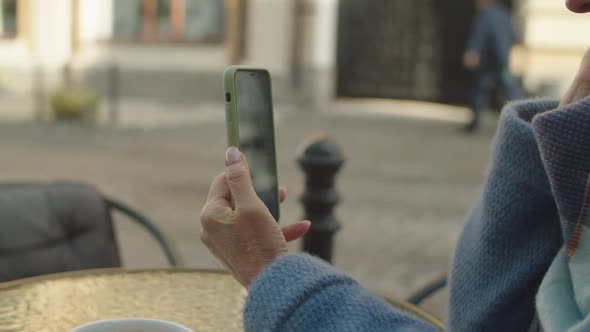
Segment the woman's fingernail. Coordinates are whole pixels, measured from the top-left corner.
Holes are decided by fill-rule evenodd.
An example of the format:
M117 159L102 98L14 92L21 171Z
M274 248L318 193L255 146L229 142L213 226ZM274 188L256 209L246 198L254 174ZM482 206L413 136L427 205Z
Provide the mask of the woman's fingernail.
M232 165L241 161L241 154L239 150L235 147L231 146L233 147L228 148L226 152L226 164L227 166Z

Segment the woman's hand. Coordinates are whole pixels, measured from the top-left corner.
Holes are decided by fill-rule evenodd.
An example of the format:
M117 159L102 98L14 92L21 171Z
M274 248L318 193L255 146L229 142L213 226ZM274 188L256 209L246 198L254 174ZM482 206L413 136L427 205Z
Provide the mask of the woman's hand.
M463 61L464 67L468 69L469 70L475 70L479 67L480 63L480 55L478 51L474 50L469 50L464 53L463 57Z
M264 268L280 256L287 253L287 242L300 238L306 233L310 225L309 221L304 221L280 228L267 208L257 195L252 184L247 161L237 148L232 147L227 150L226 159L226 170L214 179L210 189L206 204L201 213L201 240L207 246L214 256L222 262L242 285L248 287ZM286 198L286 192L282 187L279 191L279 198L281 202Z
M586 53L583 59L577 74L572 84L562 99L561 98L560 106L564 106L578 101L590 95L590 48Z

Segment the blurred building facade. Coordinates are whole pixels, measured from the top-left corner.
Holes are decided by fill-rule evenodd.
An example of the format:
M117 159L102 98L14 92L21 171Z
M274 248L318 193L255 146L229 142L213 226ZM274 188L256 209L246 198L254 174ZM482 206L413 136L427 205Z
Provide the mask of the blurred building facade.
M460 58L474 12L473 1L401 0L52 0L0 0L0 96L24 96L40 89L53 90L68 79L92 86L101 93L108 94L109 68L118 67L121 98L155 99L186 104L218 100L221 95L221 72L229 64L235 63L267 67L273 75L275 98L280 101L302 100L318 107L338 96L389 97L445 101L444 96L465 93L465 86L450 84L460 73ZM519 22L522 37L520 51L514 62L527 88L531 91L559 95L565 88L587 46L578 31L590 31L590 19L566 12L562 2L553 0L508 0ZM64 75L64 67L70 68L69 75Z

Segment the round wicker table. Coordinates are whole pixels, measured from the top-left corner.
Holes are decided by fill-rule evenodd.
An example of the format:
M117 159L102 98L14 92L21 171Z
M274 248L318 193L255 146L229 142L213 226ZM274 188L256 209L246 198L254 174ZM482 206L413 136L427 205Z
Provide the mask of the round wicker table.
M97 320L117 318L155 318L177 322L198 331L242 331L241 315L246 293L245 289L228 274L215 271L182 269L160 270L129 271L118 269L106 269L64 273L23 279L0 284L0 332L65 332L79 325Z
M242 331L242 311L247 291L227 273L219 271L187 269L136 270L112 269L105 269L61 273L17 280L0 284L0 332L64 332L86 323L98 320L118 318L152 318L172 321L186 326L196 331ZM443 330L443 325L439 320L420 309L408 303L384 296L385 300L394 307L421 317Z

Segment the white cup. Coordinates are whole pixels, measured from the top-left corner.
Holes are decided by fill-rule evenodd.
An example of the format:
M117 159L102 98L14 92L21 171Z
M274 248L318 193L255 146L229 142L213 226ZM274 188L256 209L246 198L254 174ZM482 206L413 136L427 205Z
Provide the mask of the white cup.
M70 332L195 332L192 330L176 323L161 320L151 319L124 318L120 319L104 320L88 323L75 328Z

